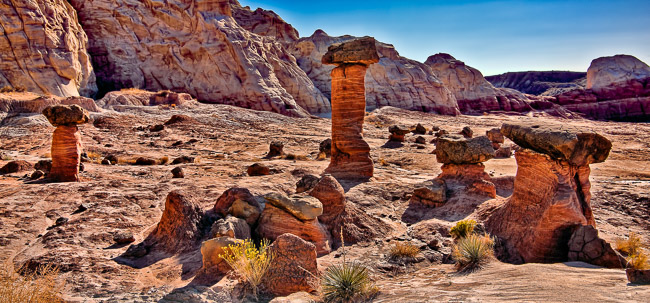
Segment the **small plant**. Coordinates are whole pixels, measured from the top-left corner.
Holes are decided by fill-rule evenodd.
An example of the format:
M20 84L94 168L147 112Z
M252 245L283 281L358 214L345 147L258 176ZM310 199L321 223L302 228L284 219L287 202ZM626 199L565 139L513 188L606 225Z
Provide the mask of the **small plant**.
M255 300L258 300L258 287L261 283L264 276L268 270L275 256L269 250L270 241L263 239L258 249L250 238L234 245L230 245L224 250L224 254L220 255L231 267L237 275L241 281L247 283L251 286Z
M457 222L455 226L451 228L450 233L452 237L456 240L458 240L466 237L473 233L475 227L477 223L475 220L463 220L458 222Z
M0 88L0 93L5 93L22 92L26 92L27 89L25 87L19 86L6 86L2 88Z
M370 277L368 268L364 265L356 262L350 263L346 262L346 256L345 245L343 235L343 226L340 232L342 247L343 263L337 265L333 265L327 268L322 278L322 294L324 302L333 303L363 302L369 300L375 296L379 291L372 281Z
M494 240L486 234L482 236L474 234L471 234L465 237L460 238L454 246L452 254L454 259L456 262L456 266L459 271L472 271L480 268L494 258L493 248L494 246Z
M39 266L36 270L32 271L20 270L16 272L10 262L6 262L0 270L0 303L12 303L21 302L38 303L63 302L60 296L64 283L59 280L59 272L58 268L50 265ZM18 272L24 272L23 276Z
M618 251L628 256L636 255L641 250L642 246L642 242L641 238L637 233L631 232L627 240L620 238L616 240L615 244Z
M380 165L385 166L385 167L390 165L385 159L381 158L379 158L379 163Z
M169 159L169 157L167 156L163 156L165 157L161 157L159 161L160 163L160 165L164 165L168 163Z
M319 152L318 156L317 156L316 160L321 161L326 159L327 157L326 153L324 152Z
M397 242L394 246L391 247L389 254L390 259L395 260L405 258L414 258L420 253L420 249L416 246L410 243Z
M631 268L639 270L650 270L650 261L648 256L645 252L641 251L638 252L638 253L630 256L626 258L627 262L627 268Z

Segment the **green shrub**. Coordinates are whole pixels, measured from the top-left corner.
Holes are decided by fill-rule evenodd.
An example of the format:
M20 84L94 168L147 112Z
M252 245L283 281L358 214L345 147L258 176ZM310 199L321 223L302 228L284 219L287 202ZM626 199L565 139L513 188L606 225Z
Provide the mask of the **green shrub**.
M256 300L258 299L258 287L261 283L264 276L268 270L275 256L269 250L269 246L270 242L266 239L262 241L258 249L250 238L234 245L230 245L224 250L224 254L220 255L231 267L237 275L241 281L249 284L253 290L253 294Z
M377 293L377 289L372 282L369 275L367 267L359 263L354 262L352 263L344 263L328 267L323 277L322 288L323 298L324 302L340 303L355 302L362 302L369 299Z
M472 234L477 223L475 220L463 220L458 222L457 222L455 226L451 228L450 233L452 237L456 240L464 238Z
M474 234L471 234L466 237L461 238L454 244L453 251L453 257L456 262L456 266L459 271L472 271L480 268L494 258L494 254L493 250L494 246L494 240L486 234L482 236Z

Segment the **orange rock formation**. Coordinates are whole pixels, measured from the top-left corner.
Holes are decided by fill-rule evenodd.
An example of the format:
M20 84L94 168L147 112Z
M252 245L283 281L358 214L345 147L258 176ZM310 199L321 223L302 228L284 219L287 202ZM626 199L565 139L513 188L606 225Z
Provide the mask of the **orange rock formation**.
M52 166L49 176L51 180L62 182L79 182L79 167L82 150L81 135L77 126L79 124L87 123L89 118L86 110L77 105L68 106L58 105L45 108L43 114L47 117L51 124L57 127L53 133L51 150L52 162Z
M323 64L338 65L331 73L332 79L332 155L330 164L326 172L340 178L369 178L373 176L373 163L370 157L370 147L363 139L363 126L366 106L365 99L365 77L368 66L379 61L374 38L369 37L341 44L332 45L322 59Z

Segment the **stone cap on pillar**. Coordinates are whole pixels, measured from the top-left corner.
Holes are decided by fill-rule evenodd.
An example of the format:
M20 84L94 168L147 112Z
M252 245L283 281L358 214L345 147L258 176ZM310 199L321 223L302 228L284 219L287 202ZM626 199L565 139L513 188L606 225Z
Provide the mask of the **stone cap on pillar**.
M582 129L578 127L554 123L545 125L526 123L507 123L502 125L501 132L504 136L508 138L521 147L530 149L539 153L546 154L557 160L563 160L567 161L573 165L580 166L603 162L607 158L612 147L611 141L599 134L591 130Z
M48 120L53 126L70 126L74 125L87 123L89 120L89 115L87 111L83 108L78 105L53 105L55 106L50 106L44 109L42 113Z
M379 57L376 45L376 40L371 37L366 37L343 43L335 44L329 46L328 51L322 58L322 63L332 65L355 64L360 64L368 66L368 65L379 62Z

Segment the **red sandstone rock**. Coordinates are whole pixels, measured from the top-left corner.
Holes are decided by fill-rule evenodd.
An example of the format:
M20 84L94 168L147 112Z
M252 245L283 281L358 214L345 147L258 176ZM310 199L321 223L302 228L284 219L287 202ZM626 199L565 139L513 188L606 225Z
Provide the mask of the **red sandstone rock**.
M215 212L223 216L230 214L234 216L245 220L250 225L254 225L262 212L262 209L256 197L252 195L248 189L242 188L232 188L225 191L217 200L214 207Z
M268 175L272 174L270 168L265 165L259 163L255 163L253 164L247 168L247 174L250 176L262 176Z
M614 250L608 242L598 237L598 232L592 225L584 225L577 228L572 235L568 243L569 250L568 257L568 261L581 261L600 266L610 268L623 268L623 263L620 261L625 259Z
M30 170L34 167L32 164L26 161L22 160L18 160L16 161L12 161L8 163L1 168L0 169L0 174L7 174L20 172Z
M260 237L274 240L283 234L288 233L293 234L301 238L314 244L319 255L329 254L330 250L330 245L331 241L329 233L319 222L318 219L303 221L299 220L291 214L277 207L270 203L267 203L264 210L259 218L258 225L256 232Z
M267 273L263 279L262 285L266 291L277 296L284 296L301 291L311 292L315 290L313 287L315 280L314 276L318 275L316 246L290 233L286 233L277 237L268 250L275 256Z
M453 187L462 186L466 192L494 198L496 197L496 188L490 176L485 171L485 167L482 163L472 164L445 164L441 167L442 173L436 178L440 180L444 180L448 187Z
M525 262L551 262L566 261L568 253L568 241L576 227L584 225L595 225L590 203L590 197L589 166L576 166L564 161L554 160L549 156L526 149L520 149L515 155L518 167L513 193L509 200L487 220L486 226L491 234L501 237L516 248Z
M167 196L165 203L165 207L160 220L153 232L149 235L145 241L146 246L154 246L158 249L172 253L185 251L194 249L196 244L203 237L203 228L202 224L203 210L197 201L189 195L181 191L172 191Z
M318 199L322 203L323 209L323 213L317 219L324 224L328 224L331 222L345 210L345 193L344 189L336 179L330 175L324 175L318 182L311 192L310 195Z
M389 141L400 142L405 142L405 135L411 132L410 128L407 127L402 125L394 125L390 127L389 126L390 138L389 136Z
M370 147L363 139L363 126L366 108L365 99L365 75L369 64L379 62L374 38L365 38L330 47L328 52L323 57L323 63L339 65L332 72L332 156L330 164L326 172L340 178L369 178L373 176L373 163L370 157Z
M52 180L60 182L79 182L79 169L80 157L82 152L81 135L77 126L73 125L71 126L58 126L53 133L51 150L52 162L52 167L48 176Z
M627 270L626 268L626 273L628 280L630 283L639 284L650 284L650 270L643 270L628 268Z
M231 268L227 262L220 256L226 252L224 250L230 245L235 245L241 242L241 240L229 237L217 237L219 238L210 239L203 242L200 249L202 257L202 270L207 274L214 274L218 275L227 273Z
M435 152L437 161L441 163L450 164L472 164L484 162L494 157L494 150L490 141L487 137L483 136L470 139L448 136L438 138Z

